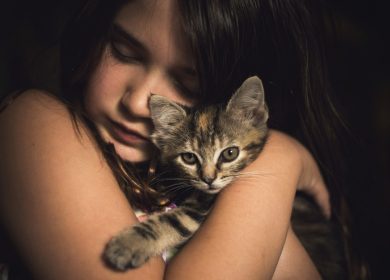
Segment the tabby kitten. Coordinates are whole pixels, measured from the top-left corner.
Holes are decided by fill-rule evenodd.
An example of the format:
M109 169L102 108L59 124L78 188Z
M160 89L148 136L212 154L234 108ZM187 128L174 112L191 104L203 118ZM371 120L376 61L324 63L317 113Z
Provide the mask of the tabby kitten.
M266 141L268 129L266 123L268 119L268 110L265 103L263 86L261 80L255 76L247 79L234 94L226 106L207 106L196 108L188 108L172 102L161 96L153 95L150 100L151 117L155 126L155 130L151 137L153 142L160 151L160 164L162 168L176 184L191 188L190 192L181 197L178 207L168 212L154 214L147 220L122 231L109 242L103 255L110 265L119 270L138 267L147 261L150 257L162 254L166 250L182 244L192 237L209 212L217 193L240 175L240 171L257 157L261 151Z

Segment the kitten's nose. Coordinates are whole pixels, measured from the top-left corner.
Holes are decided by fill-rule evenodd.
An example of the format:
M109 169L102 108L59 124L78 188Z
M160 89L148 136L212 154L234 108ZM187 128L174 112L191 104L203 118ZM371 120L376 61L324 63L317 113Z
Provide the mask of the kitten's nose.
M211 185L215 179L215 177L204 176L203 178L202 176L202 180L209 185Z
M216 179L217 175L216 169L214 165L206 162L202 168L201 171L201 173L199 174L202 180L203 181L210 186L214 181Z

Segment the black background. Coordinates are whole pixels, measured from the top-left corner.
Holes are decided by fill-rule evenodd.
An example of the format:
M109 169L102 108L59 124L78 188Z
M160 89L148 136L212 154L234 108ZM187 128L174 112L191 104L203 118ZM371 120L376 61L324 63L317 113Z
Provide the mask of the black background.
M330 46L329 63L332 83L335 95L350 130L350 137L345 152L348 169L347 180L347 197L351 207L353 216L353 234L359 249L370 265L373 279L384 279L389 261L390 243L390 116L390 37L389 0L330 0L326 2L333 12L336 25L336 42ZM55 90L57 72L53 70L56 64L56 44L58 43L59 33L77 0L58 0L54 1L42 0L15 0L11 2L3 0L0 5L0 95L25 86L45 86L51 90ZM48 73L43 78L41 73Z

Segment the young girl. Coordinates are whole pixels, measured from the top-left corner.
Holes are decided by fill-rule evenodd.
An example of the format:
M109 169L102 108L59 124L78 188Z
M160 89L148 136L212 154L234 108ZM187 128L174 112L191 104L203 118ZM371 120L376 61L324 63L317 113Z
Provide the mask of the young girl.
M210 104L226 101L245 78L255 74L262 77L271 114L271 127L283 130L304 141L326 165L333 134L331 104L327 95L326 75L323 67L320 44L314 35L322 30L311 19L317 14L316 5L295 1L246 1L104 0L87 0L65 30L61 47L61 92L57 97L40 90L28 90L13 98L0 114L0 158L0 219L4 242L12 243L6 262L18 259L17 271L25 266L27 276L38 279L281 279L320 279L319 274L289 225L292 203L296 190L300 189L312 195L326 215L330 216L329 196L318 167L311 154L303 145L285 134L272 129L263 153L244 171L268 174L259 178L238 179L219 195L211 214L194 237L167 266L158 256L140 268L121 273L108 268L101 257L106 243L119 231L138 222L132 207L148 208L154 194L146 186L140 190L138 176L154 157L155 150L149 138L153 128L147 103L151 94L158 94L185 105ZM121 177L125 164L133 187L130 191L131 206L115 179ZM108 160L107 143L112 144L123 164Z

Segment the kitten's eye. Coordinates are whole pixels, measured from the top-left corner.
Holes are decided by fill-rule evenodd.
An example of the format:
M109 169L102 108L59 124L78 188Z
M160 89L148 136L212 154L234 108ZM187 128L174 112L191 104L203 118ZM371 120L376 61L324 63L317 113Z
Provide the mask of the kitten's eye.
M238 157L239 153L239 149L236 147L230 147L226 149L221 153L221 158L223 162L230 162L234 160Z
M180 155L182 156L181 157L183 161L187 164L192 165L196 163L197 162L197 158L195 154L191 153L184 153Z

